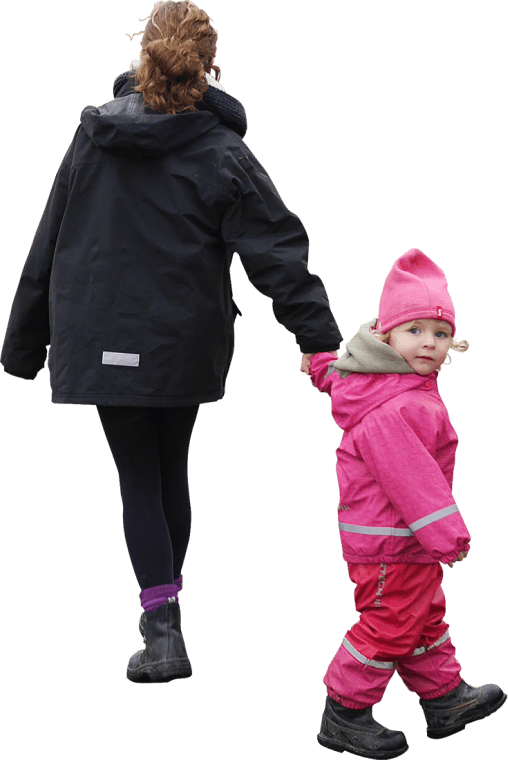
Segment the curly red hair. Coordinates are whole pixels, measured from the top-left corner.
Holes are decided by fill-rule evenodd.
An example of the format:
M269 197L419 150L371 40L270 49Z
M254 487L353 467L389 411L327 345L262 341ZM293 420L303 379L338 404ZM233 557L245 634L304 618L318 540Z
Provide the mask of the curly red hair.
M214 70L218 80L220 69L212 64L216 53L217 32L211 25L209 16L188 0L181 2L160 2L155 4L141 41L141 63L135 74L137 84L135 90L143 94L144 106L148 106L155 111L165 113L173 113L196 110L195 103L201 100L208 86L205 74Z

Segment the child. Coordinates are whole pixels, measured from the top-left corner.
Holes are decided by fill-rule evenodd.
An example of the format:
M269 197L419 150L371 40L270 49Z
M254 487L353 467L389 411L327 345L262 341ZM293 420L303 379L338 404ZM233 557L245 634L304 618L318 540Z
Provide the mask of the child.
M310 377L319 390L330 393L334 420L345 431L337 455L337 470L340 489L339 522L344 557L348 563L350 579L356 584L355 600L360 619L347 633L324 678L328 693L318 742L326 747L371 758L392 758L408 750L404 733L385 728L372 719L372 706L380 700L395 669L409 689L419 694L431 738L443 738L463 729L465 725L495 712L507 698L495 684L473 689L463 681L444 617L445 601L441 586L443 572L440 563L452 565L468 556L470 537L451 492L457 438L437 389L437 375L450 347L464 352L468 344L454 342L455 314L443 271L418 249L412 249L396 261L383 288L378 320L363 326L347 347L348 353L336 361L329 353L312 356Z

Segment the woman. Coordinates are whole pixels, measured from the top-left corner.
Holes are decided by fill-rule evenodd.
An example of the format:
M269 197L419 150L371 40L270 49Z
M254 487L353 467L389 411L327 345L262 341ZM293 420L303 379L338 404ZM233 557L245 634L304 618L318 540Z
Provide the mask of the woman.
M141 39L141 62L135 73L121 74L114 83L114 100L99 108L86 107L72 143L59 170L15 296L1 357L6 372L32 380L44 365L48 346L53 403L95 404L119 471L127 546L141 590L142 616L140 625L147 647L130 658L127 674L132 681L167 681L192 674L181 634L178 599L182 568L190 532L190 508L187 477L187 451L199 404L221 399L233 351L233 322L239 312L232 298L229 270L234 251L238 252L252 284L272 299L275 316L295 337L303 353L302 370L308 372L309 354L338 348L341 338L320 279L307 271L308 240L300 221L286 209L266 173L242 141L246 128L245 109L212 79L217 36L206 13L189 2L157 3Z

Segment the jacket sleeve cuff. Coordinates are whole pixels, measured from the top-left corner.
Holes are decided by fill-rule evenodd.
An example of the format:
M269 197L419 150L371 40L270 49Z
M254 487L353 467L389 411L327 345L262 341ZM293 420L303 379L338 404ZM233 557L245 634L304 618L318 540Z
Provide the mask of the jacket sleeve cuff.
M468 542L464 542L460 541L462 542L458 542L458 548L453 552L449 554L442 556L439 560L440 563L447 564L450 562L455 560L462 551L469 552L470 548L470 544Z
M36 378L37 372L33 373L33 372L29 373L25 371L18 370L11 367L7 367L4 363L4 371L9 374L13 376L28 380L32 380Z
M324 347L318 347L310 345L301 344L300 347L301 352L307 354L327 353L328 352L337 351L340 347L340 341L332 345L328 344Z
M336 360L336 356L329 352L320 352L311 357L310 364L311 379L313 383L320 391L330 393L333 383L334 378L332 373L330 373L330 365Z
M463 551L468 551L471 538L469 533L456 504L451 504L449 508L437 511L430 515L430 522L422 527L419 520L408 524L413 531L415 536L423 547L436 561L447 563L455 559ZM451 494L449 501L454 501ZM423 521L429 521L427 516Z

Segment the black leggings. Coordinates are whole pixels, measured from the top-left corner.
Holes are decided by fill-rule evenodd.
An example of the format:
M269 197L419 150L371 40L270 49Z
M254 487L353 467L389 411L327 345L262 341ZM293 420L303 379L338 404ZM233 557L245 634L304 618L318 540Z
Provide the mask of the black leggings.
M173 583L180 575L190 535L191 513L187 474L188 447L199 406L173 408L97 406L100 418L119 473L123 510L124 531L131 562L141 589Z

